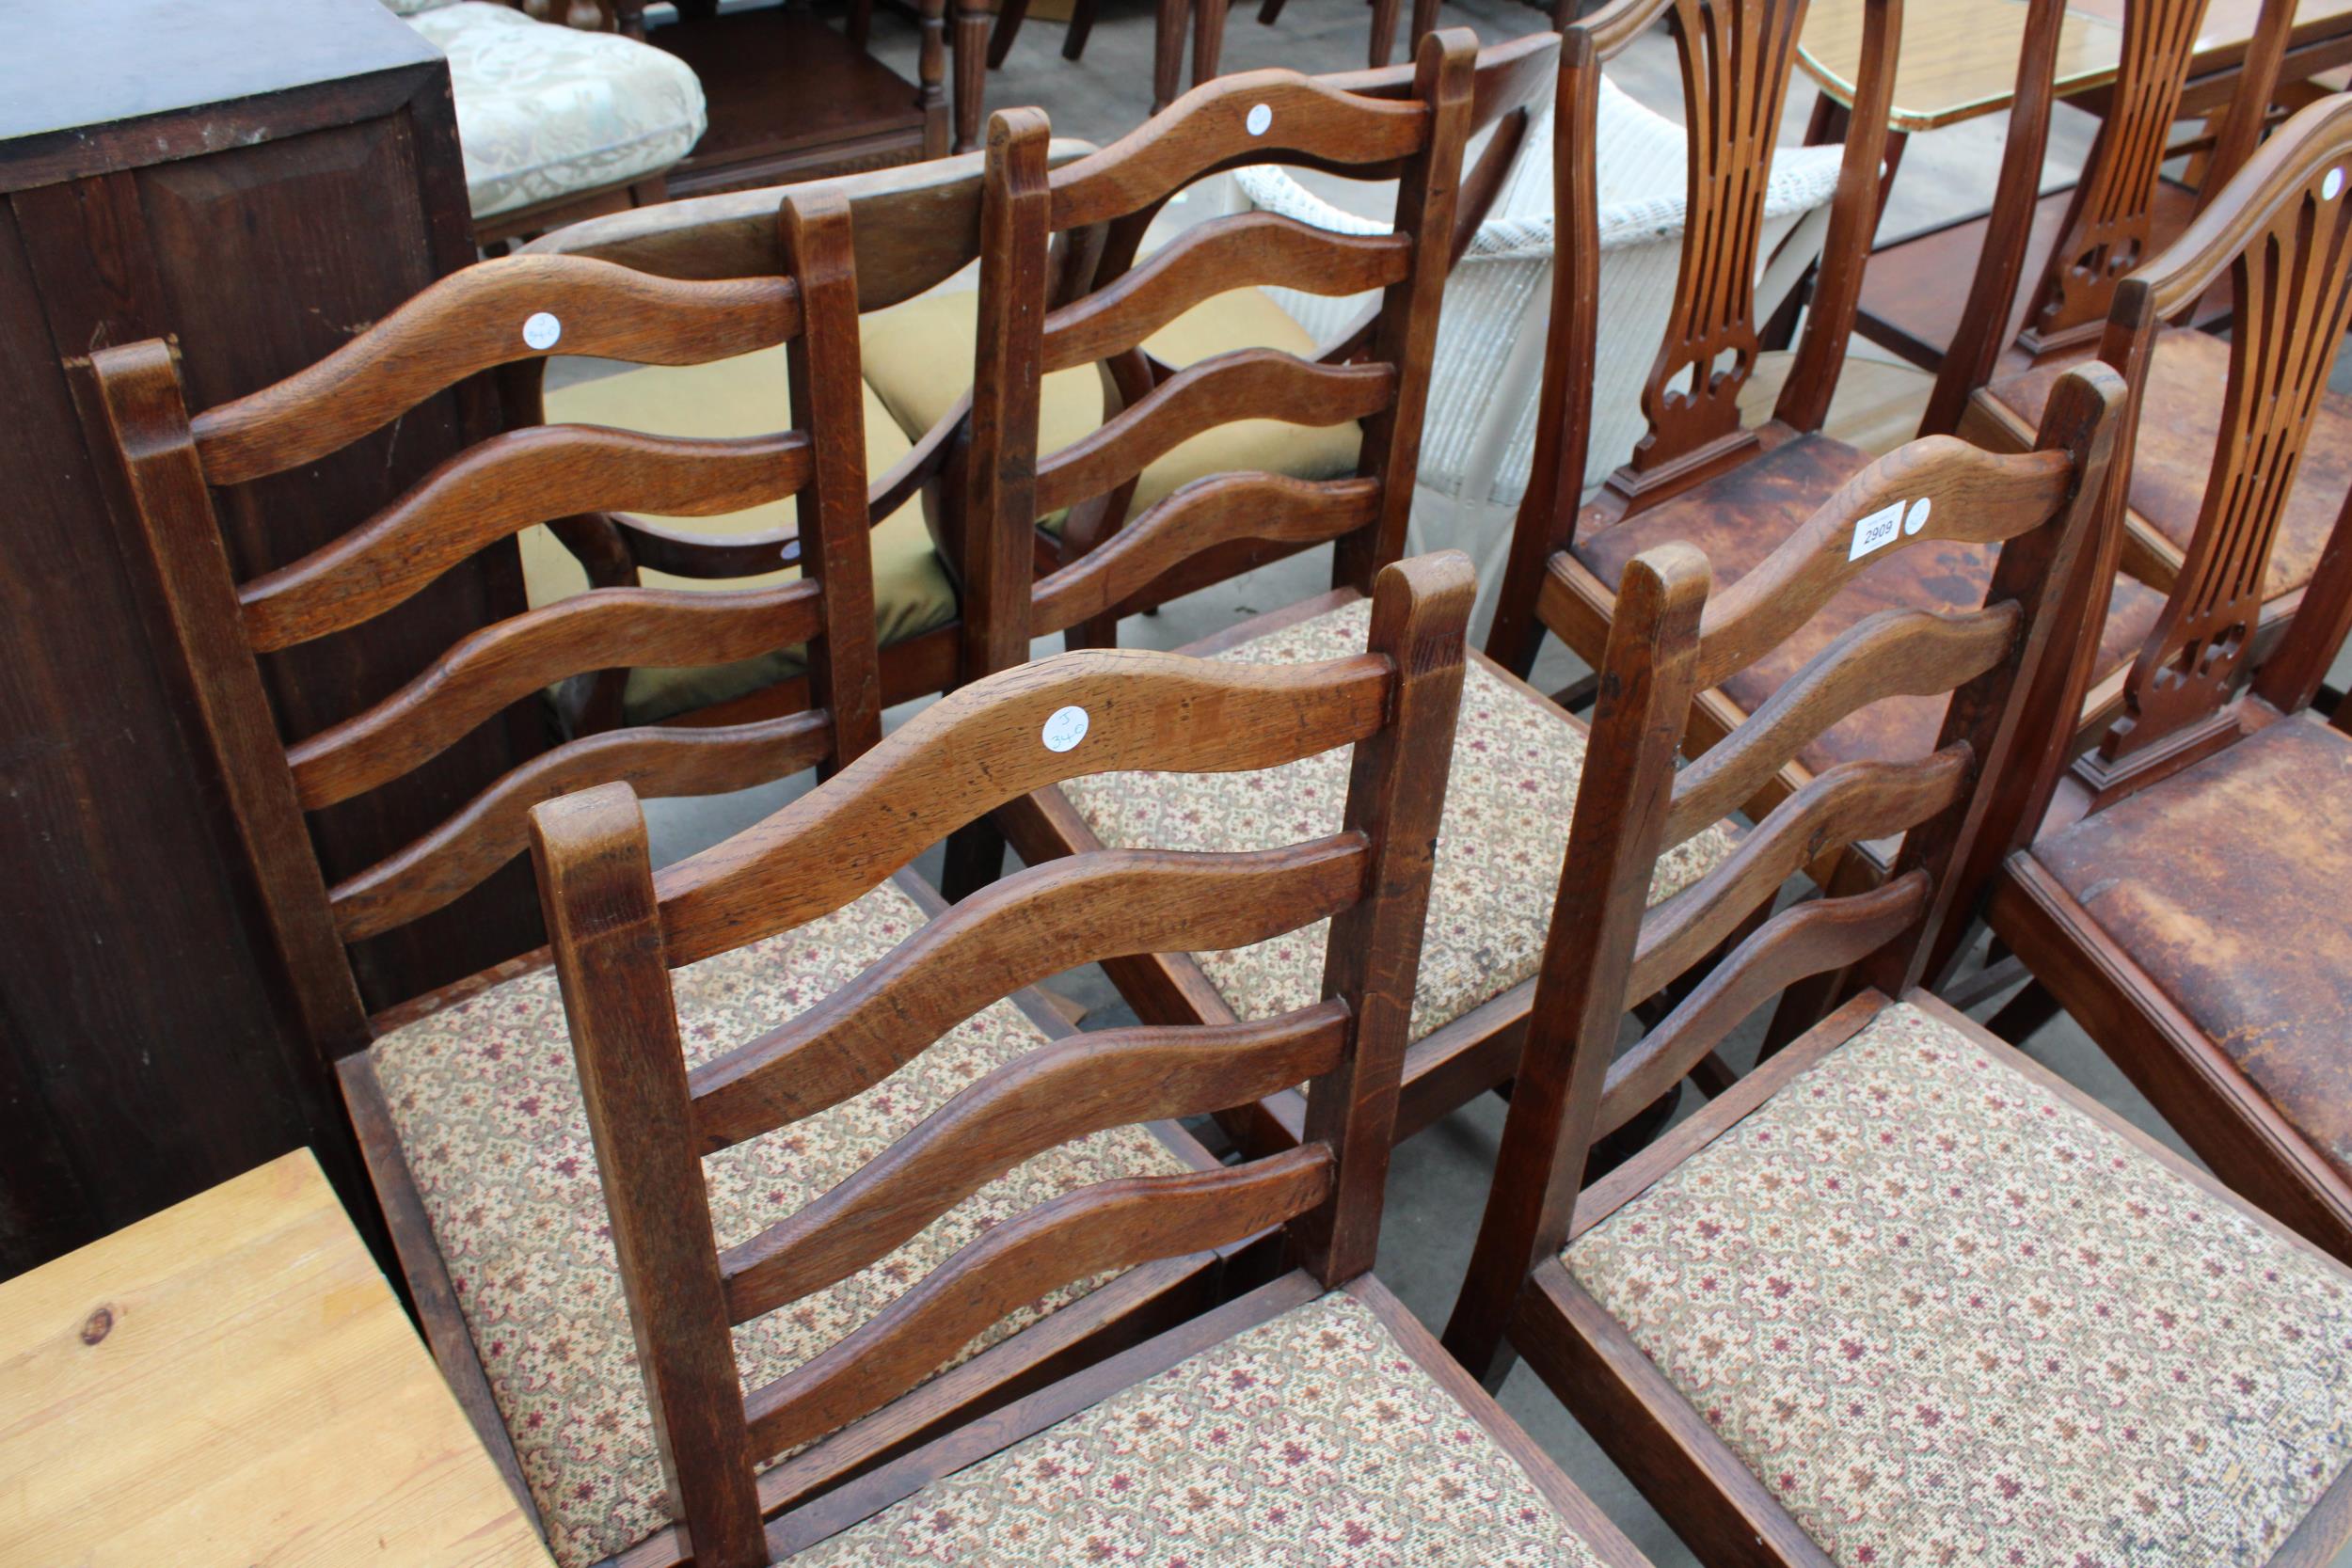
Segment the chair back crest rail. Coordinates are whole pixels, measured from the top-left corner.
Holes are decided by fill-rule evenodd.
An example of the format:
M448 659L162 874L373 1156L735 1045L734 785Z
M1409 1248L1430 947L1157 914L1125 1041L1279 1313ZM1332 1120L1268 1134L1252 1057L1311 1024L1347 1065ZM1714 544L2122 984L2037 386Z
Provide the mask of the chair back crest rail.
M647 1386L696 1561L723 1568L771 1560L753 1483L755 1463L882 1409L1012 1307L1077 1278L1226 1244L1282 1224L1305 1266L1334 1286L1370 1266L1473 586L1467 559L1451 553L1390 567L1376 582L1367 653L1321 665L1257 669L1131 650L1075 651L965 685L767 821L656 876L635 797L617 783L543 803L531 813L535 861ZM1025 791L1093 771L1255 769L1346 743L1357 748L1342 831L1320 840L1251 854L1101 851L1026 869L950 910L820 1005L691 1073L686 1068L669 974L679 966L805 924L859 898L933 841ZM1068 1037L990 1071L817 1201L723 1251L713 1233L700 1161L870 1088L980 1007L1069 965L1108 956L1248 942L1326 917L1331 921L1322 1000L1279 1019L1220 1026L1132 1028ZM990 1180L1063 1140L1137 1120L1208 1110L1304 1078L1311 1085L1307 1137L1283 1154L1230 1168L1108 1180L1067 1194L986 1231L856 1330L788 1374L744 1393L729 1330L869 1266Z
M1212 552L1340 542L1335 579L1363 589L1402 550L1440 293L1452 251L1461 158L1473 110L1475 41L1459 30L1422 40L1407 93L1376 97L1288 71L1251 71L1200 86L1130 136L1057 170L1047 167L1048 125L1037 110L1000 112L991 119L982 225L979 325L963 506L947 546L964 578L966 672L1004 670L1026 657L1032 636L1099 623L1078 641L1109 641L1098 625L1169 586ZM1270 348L1224 353L1160 377L1140 347L1152 331L1216 294L1265 283L1339 296L1379 288L1382 302L1355 362L1302 359ZM1399 181L1394 232L1375 236L1337 235L1277 215L1252 212L1203 222L1139 262L1133 256L1143 227L1169 198L1206 173L1246 163L1280 161ZM1312 483L1260 472L1209 475L1125 518L1136 476L1154 459L1204 430L1250 418L1320 426L1358 420L1365 431L1356 476ZM1036 457L1040 385L1045 373L1089 363L1101 366L1109 418L1088 436L1041 459ZM1075 297L1046 310L1055 237L1097 227L1109 236ZM1032 594L1033 529L1038 517L1068 508L1067 562Z
M731 789L856 755L880 736L852 261L848 213L836 196L773 213L786 275L702 281L659 277L583 256L523 256L481 262L441 280L318 363L275 385L190 417L167 346L153 341L93 356L99 401L119 447L121 483L141 522L159 596L228 784L229 803L315 1033L336 1054L366 1045L367 1033L343 947L446 907L524 850L528 807L562 790L621 778L654 795ZM801 428L736 440L686 440L569 424L511 431L458 452L371 518L310 555L240 583L231 578L212 492L310 463L469 375L564 352L660 364L694 364L784 342ZM266 695L260 657L343 631L393 610L462 561L534 525L589 508L641 505L687 515L710 514L797 495L813 544L799 582L729 594L601 588L473 630L391 693L315 734L287 742ZM565 678L623 664L695 664L751 657L805 643L820 707L779 720L690 734L634 729L573 740L506 772L431 831L383 860L326 887L304 816L395 782L494 715Z
M1522 1279L1565 1243L1589 1147L1692 1072L1755 1007L1801 979L1851 970L1858 981L1898 995L1937 968L2022 807L2025 697L2066 673L2055 608L2095 524L2124 385L2110 369L2094 365L2059 382L2034 451L2000 457L1944 436L1911 442L1861 470L1755 569L1717 594L1704 556L1685 544L1660 546L1629 563L1601 672L1591 742L1496 1177L1449 1343L1473 1369L1492 1366ZM1863 571L1894 551L1931 542L1999 546L1984 607L1964 613L1890 609L1835 638L1772 698L1689 768L1675 765L1694 698L1787 641ZM1646 901L1659 855L1713 821L1845 715L1886 696L1952 693L1936 750L1923 759L1844 762L1775 806L1723 863L1653 908ZM1756 925L1629 1053L1612 1063L1626 1010L1692 971L1772 903L1786 879L1825 851L1902 833L1887 881L1867 893L1803 901Z
M2138 400L2166 323L2181 316L2226 274L2234 292L2235 312L2216 451L2189 546L2172 590L2123 681L2121 713L2080 766L2103 802L2122 796L2225 736L2232 699L2261 673L2254 664L2272 554L2340 341L2352 323L2352 101L2333 95L2297 113L2259 149L2169 246L2118 287L2098 352L2133 388L2108 502L2119 517L2128 494ZM2297 708L2317 689L2312 659L2320 647L2291 639L2299 650L2274 689ZM2082 647L2095 646L2106 593L2078 586L2074 595L2090 626ZM2107 581L2120 563L2121 529L2105 529L2096 582ZM2322 638L2333 606L2315 582L2300 599L2321 610L2312 636ZM2078 705L2090 683L2088 656L2079 655L2070 683ZM2049 788L2067 758L2050 764Z

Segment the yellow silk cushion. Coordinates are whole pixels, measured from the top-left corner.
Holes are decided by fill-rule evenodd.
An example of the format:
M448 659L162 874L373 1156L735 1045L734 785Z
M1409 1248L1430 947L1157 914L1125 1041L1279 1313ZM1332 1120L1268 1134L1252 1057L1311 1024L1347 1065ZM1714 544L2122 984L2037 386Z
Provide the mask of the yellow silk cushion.
M960 291L927 295L865 318L862 334L865 377L908 438L919 437L948 414L971 385L977 294ZM1129 509L1132 516L1192 479L1223 472L1263 470L1309 480L1328 479L1355 470L1361 432L1355 420L1326 427L1304 427L1271 420L1246 420L1216 427L1176 446L1142 470ZM1179 369L1218 354L1264 346L1310 358L1317 347L1305 329L1262 292L1244 287L1203 301L1146 340L1145 347L1159 359ZM1040 453L1051 453L1087 436L1103 421L1102 380L1094 366L1082 366L1047 375L1041 389ZM1059 532L1061 513L1041 519L1049 531Z
M780 346L724 360L691 367L643 366L551 390L545 397L548 420L605 425L660 435L721 438L763 434L791 426L785 350ZM900 508L871 531L878 636L883 647L949 623L957 613L954 590L933 549L917 499ZM632 670L624 699L624 721L644 724L748 694L803 673L803 650L796 646L722 666ZM546 527L533 527L519 536L529 602L538 607L586 591L586 573ZM868 386L863 402L868 483L903 457L912 445ZM783 527L796 517L796 499L787 499L716 516L671 519L681 527L715 535L754 533ZM796 567L751 578L692 580L647 571L642 580L649 587L729 591L792 580Z

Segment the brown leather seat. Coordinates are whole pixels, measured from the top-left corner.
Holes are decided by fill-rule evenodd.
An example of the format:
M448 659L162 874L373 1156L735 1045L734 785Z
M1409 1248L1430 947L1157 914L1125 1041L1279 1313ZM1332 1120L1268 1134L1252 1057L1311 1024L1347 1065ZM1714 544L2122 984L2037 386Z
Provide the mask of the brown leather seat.
M1851 446L1820 436L1797 438L1682 495L1572 545L1573 554L1613 592L1632 557L1661 543L1681 540L1708 555L1719 592L1753 567L1870 459ZM1840 597L1792 638L1724 683L1724 689L1744 711L1753 712L1827 643L1869 614L1895 606L1965 611L1981 606L1994 556L1992 547L1938 544L1901 550L1860 576ZM1816 773L1847 759L1915 757L1933 750L1948 697L1885 699L1846 719L1798 754L1803 767ZM2162 607L2162 596L2137 581L2119 579L2103 633L2097 679L2121 667L2137 653Z
M2352 1031L2352 738L2306 716L2280 721L2216 755L2035 842L2031 854L2338 1170L2352 1177L2352 1062L2344 1050Z

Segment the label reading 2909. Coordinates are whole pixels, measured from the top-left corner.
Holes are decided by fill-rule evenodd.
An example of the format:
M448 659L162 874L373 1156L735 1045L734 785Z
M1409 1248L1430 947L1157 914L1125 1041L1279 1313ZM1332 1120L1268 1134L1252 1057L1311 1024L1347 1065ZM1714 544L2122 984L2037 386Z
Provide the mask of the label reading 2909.
M1904 505L1898 500L1857 520L1848 560L1856 560L1894 541L1900 534Z

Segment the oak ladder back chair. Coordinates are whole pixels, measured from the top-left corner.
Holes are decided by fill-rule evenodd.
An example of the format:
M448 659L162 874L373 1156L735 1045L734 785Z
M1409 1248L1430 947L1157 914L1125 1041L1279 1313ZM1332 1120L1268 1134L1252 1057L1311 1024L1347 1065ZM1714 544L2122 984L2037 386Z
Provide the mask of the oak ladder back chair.
M2066 364L2093 353L2118 367L2138 355L2128 490L2118 492L2123 516L2119 567L2134 582L2119 584L2109 614L2129 635L2110 638L2099 673L2114 678L2151 630L2160 597L2177 589L2205 518L2209 472L2229 467L2228 445L2246 435L2220 417L2243 361L2236 339L2258 334L2269 346L2258 358L2302 364L2302 341L2285 335L2309 331L2313 353L2332 342L2326 310L2273 288L2259 299L2241 300L2234 292L2243 271L2220 254L2198 297L2166 286L2144 322L2123 292L2128 281L2175 276L2180 262L2217 231L2203 217L2217 203L2248 199L2249 185L2219 175L2220 166L2241 172L2259 121L2242 115L2229 121L2196 217L2174 230L2158 255L2146 213L2090 230L2090 257L2106 262L2053 269L2035 297L2051 326L2030 322L2010 351L1992 343L1965 375L1946 375L1937 394L1965 437L2010 451L2037 418L2051 381ZM2306 457L2263 583L2265 638L2295 611L2352 477L2352 401L2324 386L2328 356L2321 354L2316 404L2294 418L2309 430L2297 448ZM2268 60L2274 77L2295 8L2283 0L2267 0L2250 58ZM2218 300L2229 338L2196 330ZM2184 30L2193 35L2200 8L2189 6Z
M2039 362L2078 360L2095 343L2118 283L2185 228L2194 213L2251 153L2264 126L2262 114L2227 116L2195 190L2162 175L2207 7L2206 0L2158 0L2123 8L2116 81L2105 92L2101 123L2080 176L2069 186L2043 195L2042 176L2055 94L2063 0L2031 0L1991 212L1890 243L1874 252L1862 292L1858 331L1937 376L1922 432L1943 434L1957 431L1970 393L1987 382ZM2265 0L2241 71L2240 100L2269 101L2293 21L2294 0ZM1951 283L1964 270L1972 277L1965 296L1954 295ZM2227 299L2214 301L2226 319Z
M850 212L837 190L769 201L782 274L677 280L576 256L502 258L454 274L297 377L189 419L166 346L148 342L94 356L97 383L167 610L307 1027L336 1072L436 1357L564 1568L629 1553L634 1563L675 1561L658 1457L635 1373L557 987L542 952L367 1016L344 947L446 906L524 849L530 807L564 791L624 780L652 795L730 791L857 757L880 737L857 358L857 285ZM232 580L208 490L310 461L469 374L554 348L666 365L739 355L783 341L799 427L731 439L686 439L562 424L511 430L461 452L339 542L248 583ZM453 564L542 519L632 506L687 517L795 493L801 504L801 580L728 594L605 587L482 627L390 696L316 736L286 743L262 685L262 655L385 613ZM498 779L423 838L330 888L307 836L305 814L401 779L456 737L504 710L539 721L548 683L623 661L705 664L790 643L805 643L815 706L724 728L627 728L558 745ZM896 890L814 940L681 977L698 1045L785 1019L925 917L924 898ZM975 1356L934 1385L934 1418L1034 1371L1049 1348L1080 1363L1205 1298L1215 1281L1197 1268L1165 1272L1121 1297L1132 1322L1080 1300L1017 1357ZM866 1132L853 1117L803 1127L801 1149L755 1151L761 1194L810 1180ZM1212 1164L1198 1143L1172 1130L1092 1150L1085 1169ZM880 1287L864 1278L827 1295L818 1319L853 1317ZM1027 1043L1040 1027L1016 1015L971 1052ZM834 1478L806 1465L774 1480L780 1497ZM909 1101L953 1090L900 1085ZM536 928L514 933L514 951L536 945Z
M1364 652L1308 667L1253 672L1172 655L1101 649L1069 653L968 685L933 705L816 791L726 842L655 875L641 810L623 784L547 802L532 816L535 858L644 1373L692 1560L707 1568L802 1560L898 1560L884 1541L829 1549L823 1540L930 1480L930 1449L862 1485L767 1524L754 1475L762 1461L895 1411L928 1370L1016 1306L1085 1275L1200 1253L1282 1226L1298 1271L1245 1310L1260 1320L1342 1288L1365 1291L1375 1242L1397 1070L1446 768L1426 760L1454 722L1472 581L1460 555L1423 558L1383 572ZM956 907L783 1028L689 1069L671 972L799 931L851 904L948 829L1021 790L1103 768L1243 768L1352 742L1356 757L1342 831L1256 854L1107 851L1025 871ZM707 1193L714 1156L874 1089L1017 985L1139 943L1215 941L1330 920L1321 999L1280 1019L1237 1028L1136 1028L1073 1036L998 1065L808 1204L738 1240L721 1235ZM993 1179L1076 1134L1205 1109L1303 1075L1314 1082L1310 1137L1299 1147L1248 1164L1097 1181L1006 1217L913 1283L882 1311L782 1378L745 1385L732 1332L879 1259ZM1046 1539L1047 1519L1007 1536L991 1513L957 1560L1072 1561L1086 1543ZM1032 1402L948 1438L993 1449L1029 1434ZM1125 1358L1073 1382L1086 1404L1122 1387ZM1151 1465L1182 1441L1173 1432L1130 1457L1129 1479L1157 1492ZM1227 1526L1250 1551L1281 1524L1253 1513ZM947 1528L956 1510L916 1506L925 1533ZM1312 1532L1311 1502L1291 1531Z
M964 579L975 663L996 669L1026 657L1032 637L1057 631L1104 641L1119 616L1280 554L1336 540L1333 592L1245 622L1180 651L1254 667L1328 657L1362 637L1364 574L1400 547L1412 485L1421 402L1447 245L1453 153L1459 144L1468 50L1447 34L1423 41L1413 99L1366 102L1312 80L1271 73L1225 78L1195 92L1136 139L1055 176L1081 194L1113 178L1125 182L1093 290L1041 317L1013 308L1041 289L1033 279L1062 187L1014 172L1042 130L1003 116L1004 224L989 232L983 319L1005 324L980 360ZM1406 1135L1507 1079L1544 935L1542 915L1584 745L1581 722L1481 657L1468 673L1431 927L1414 1008L1398 1133ZM1356 476L1312 484L1262 472L1211 475L1180 488L1034 583L1029 578L1031 518L1079 496L1063 472L1098 490L1120 484L1155 445L1154 427L1185 431L1206 375L1228 375L1263 410L1241 376L1295 379L1301 396L1345 388L1368 432ZM1025 472L1023 462L1040 366L1109 359L1193 295L1288 277L1342 295L1378 286L1390 293L1356 339L1364 348L1313 366L1260 353L1233 356L1158 382L1087 443ZM1338 809L1344 764L1333 754L1264 774L1200 776L1124 774L1078 780L1013 800L993 817L1026 862L1174 839L1208 851L1248 848ZM1210 220L1129 267L1136 223L1200 170L1235 157L1332 162L1336 149L1367 169L1406 161L1392 233L1340 236L1263 212ZM1123 955L1104 966L1141 1017L1161 1023L1228 1023L1279 1015L1312 991L1313 945L1284 937L1226 952ZM1302 1136L1305 1101L1287 1088L1223 1118L1242 1148L1263 1153ZM1001 866L1001 846L977 831L956 841L950 891L985 881ZM1522 71L1498 52L1492 107L1509 103ZM1025 261L1011 250L1023 186L1029 186ZM1144 178L1126 171L1181 146L1188 155ZM1727 851L1727 837L1710 832L1689 860ZM1079 518L1062 537L1084 542L1092 519Z
M1600 66L1663 15L1671 22L1681 59L1689 145L1687 223L1676 301L1641 398L1648 430L1588 506L1582 506L1597 325L1598 198L1590 146L1555 161L1556 206L1563 230L1533 463L1486 650L1514 673L1528 673L1548 628L1596 667L1607 640L1614 573L1640 549L1672 537L1705 543L1720 573L1728 570L1735 538L1757 560L1869 459L1822 429L1845 371L1857 295L1879 206L1880 175L1900 24L1900 0L1867 0L1853 114L1803 330L1791 354L1766 354L1755 302L1758 240L1770 166L1806 7L1804 0L1620 0L1564 34L1560 123L1591 128L1598 116ZM1765 370L1780 379L1770 419L1749 427L1741 402L1756 403ZM1632 518L1671 530L1654 538L1620 533Z
M1923 989L1946 933L1964 922L1974 863L2026 811L2028 691L2065 673L2064 583L2089 548L2123 388L2097 365L2062 379L2038 452L1995 457L1937 436L1897 451L1732 589L1712 595L1706 559L1688 546L1662 545L1629 565L1595 718L1597 752L1613 765L1586 778L1559 899L1581 916L1549 965L1448 1348L1489 1386L1520 1354L1709 1565L2091 1560L2328 1562L2352 1527L2352 1275ZM1896 504L1895 548L1919 481L1945 465L1956 480L1922 521L2002 544L1988 607L1961 614L1888 611L1845 632L1771 704L1677 776L1674 752L1698 693L1818 611L1852 573L1855 515ZM1856 702L1934 687L1955 689L1933 752L1924 758L1843 764L1760 825L1749 856L1645 914L1642 895L1660 850ZM1775 990L1849 967L1865 990L1613 1173L1579 1191L1589 1141L1708 1053ZM1820 839L1851 839L1909 825L1891 879L1867 893L1802 901L1766 922L1629 1054L1615 1054L1623 1000L1693 958Z
M2340 704L2333 730L2310 711L2352 620L2352 503L2324 538L2297 540L2313 562L2291 620L2277 625L2275 556L2295 531L2301 466L2313 448L2317 407L2352 309L2352 100L2338 95L2299 111L2254 155L2177 243L2127 282L2106 346L2132 376L2144 375L2165 336L2157 323L2228 276L2240 310L2218 420L2222 435L2182 574L2106 712L2116 715L2088 754L2046 758L2042 798L2055 808L2001 872L1990 911L1994 931L2026 959L2039 989L1994 1022L2014 1033L2062 1003L2222 1179L2339 1256L2352 1258L2352 1105L2338 1065L2351 1006L2342 899L2352 825L2352 756Z
M1041 110L1001 111L991 119L966 491L952 540L965 590L964 658L967 678L1009 668L1026 658L1031 638L1060 629L1086 645L1112 642L1120 608L1155 603L1280 555L1336 541L1334 582L1368 592L1376 571L1400 556L1474 84L1475 40L1458 29L1423 43L1408 100L1349 93L1295 71L1255 71L1206 85L1104 151L1055 171L1045 166L1048 127ZM1361 354L1345 363L1312 362L1275 349L1239 349L1159 377L1140 345L1153 329L1201 301L1263 282L1342 295L1386 289ZM1271 214L1238 214L1197 225L1138 263L1133 258L1152 214L1185 186L1216 168L1282 159L1398 177L1396 232L1375 237L1334 235ZM1129 520L1125 501L1150 461L1206 429L1249 418L1314 426L1359 422L1364 434L1353 478L1311 483L1265 472L1203 475ZM1039 388L1051 371L1097 364L1119 410L1089 436L1044 457L1036 455ZM1107 234L1084 291L1048 313L1055 238L1100 226ZM1046 551L1062 572L1031 590L1030 561ZM1068 512L1058 543L1037 527L1041 517Z
M772 275L782 269L772 215L779 198L836 195L850 205L858 253L857 305L863 320L927 293L977 259L982 158L974 154L775 189L682 198L655 209L567 226L532 244L527 254L586 257L679 280L711 282ZM908 437L868 385L864 403L882 704L887 706L953 686L957 670L956 595L922 517L924 488L939 482L953 451L962 408ZM522 546L534 603L549 603L580 587L638 586L648 571L690 586L718 588L799 562L797 527L773 505L698 525L691 536L675 522L608 513L564 518L547 539L526 534ZM576 418L660 435L708 435L743 425L744 412L789 396L780 354L769 351L691 367L651 366L542 392L540 361L514 367L503 388L512 425ZM799 712L814 700L799 662L782 650L768 658L713 669L612 670L597 677L565 717L578 734L630 724L722 725ZM1047 156L1057 166L1094 150L1085 142L1056 140Z

